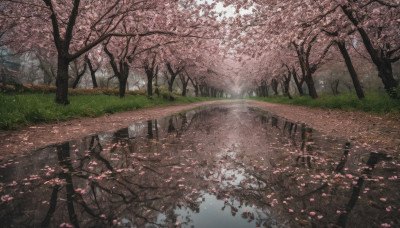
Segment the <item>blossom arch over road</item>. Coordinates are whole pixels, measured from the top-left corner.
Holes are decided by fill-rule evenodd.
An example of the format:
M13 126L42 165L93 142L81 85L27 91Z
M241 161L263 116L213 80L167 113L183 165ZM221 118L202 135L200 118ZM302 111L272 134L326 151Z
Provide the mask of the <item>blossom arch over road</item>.
M2 47L14 53L28 52L40 50L41 55L57 61L57 86L56 103L68 104L68 78L69 66L72 61L85 62L85 59L99 60L101 66L112 66L113 71L119 80L121 92L125 87L126 79L133 69L138 69L147 74L148 90L152 89L153 79L165 72L169 72L170 76L169 81L173 84L177 71L184 86L190 82L200 92L200 87L209 89L208 93L236 93L255 92L263 94L267 85L273 89L281 85L284 94L290 95L286 85L294 81L299 94L303 94L303 84L312 98L316 98L315 77L319 70L328 64L338 62L345 62L358 96L363 99L363 92L358 78L360 69L353 66L367 61L375 68L384 88L392 98L397 98L398 79L394 76L392 64L400 59L399 29L400 23L399 2L391 0L355 1L351 0L287 1L270 0L266 1L246 0L233 1L229 0L197 1L193 0L131 1L115 0L106 2L102 1L76 0L72 1L36 0L6 0L0 4L0 16L2 23L0 30ZM148 69L154 59L153 70Z

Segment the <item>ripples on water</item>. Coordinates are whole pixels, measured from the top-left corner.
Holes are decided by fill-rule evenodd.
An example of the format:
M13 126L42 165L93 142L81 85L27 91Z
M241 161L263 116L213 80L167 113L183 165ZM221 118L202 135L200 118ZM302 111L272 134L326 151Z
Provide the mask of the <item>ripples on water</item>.
M359 145L345 139L328 137L300 123L293 123L241 104L232 104L218 107L209 107L157 120L134 124L120 131L89 136L82 139L44 148L19 159L2 162L0 170L0 219L2 227L158 227L332 227L338 226L361 227L399 226L400 193L398 152L392 157L367 146Z

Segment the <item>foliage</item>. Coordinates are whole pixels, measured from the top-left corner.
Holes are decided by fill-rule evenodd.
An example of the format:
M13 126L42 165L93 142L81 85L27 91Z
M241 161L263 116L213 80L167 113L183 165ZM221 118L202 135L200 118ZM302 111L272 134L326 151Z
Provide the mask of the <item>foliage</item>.
M56 91L56 87L54 86L39 85L17 84L19 85L7 85L5 91L2 92L7 93L20 93L41 94L54 94ZM117 89L106 88L82 89L75 89L69 88L68 90L70 95L107 95L118 96L119 94L119 90ZM126 94L131 95L145 95L147 91L143 90L136 90L134 91L127 91ZM1 82L0 85L1 87Z
M175 94L174 94L168 90L164 89L160 89L160 94L162 98L167 100L174 101L176 99L177 95Z
M380 114L387 113L400 114L400 99L392 99L386 94L375 93L369 92L371 93L367 93L365 99L359 100L355 94L341 94L336 96L330 95L324 95L317 99L312 99L308 96L298 96L291 99L281 96L263 98L257 97L252 99L260 100L275 103L298 105L304 106L315 107L319 107L325 109L338 109L352 111L361 111L375 113Z
M140 95L133 96L129 95L122 99L116 96L99 95L71 96L72 104L67 106L54 104L54 94L20 94L16 95L8 94L0 94L0 124L0 130L16 129L25 125L30 125L47 122L53 122L84 117L95 117L118 112L133 110L161 105L189 103L216 99L212 98L182 97L173 94L174 100L155 97L148 99L143 93L143 91L139 91Z

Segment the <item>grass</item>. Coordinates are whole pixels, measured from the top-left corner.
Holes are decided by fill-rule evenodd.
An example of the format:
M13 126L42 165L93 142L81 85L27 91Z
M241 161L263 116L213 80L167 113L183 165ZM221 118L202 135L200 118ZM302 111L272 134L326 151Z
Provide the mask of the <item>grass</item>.
M189 97L173 96L177 99L173 101L160 97L155 96L150 100L144 95L138 95L134 96L128 95L122 99L116 96L100 95L69 96L71 104L66 106L56 104L54 101L54 94L19 94L15 95L5 94L0 94L0 130L8 130L41 123L48 123L67 120L75 118L88 117L95 117L118 112L133 110L150 107L173 104L182 104L210 100L214 100L217 98Z
M384 114L388 113L396 115L400 115L400 99L391 99L387 94L371 93L367 93L365 99L359 100L357 96L353 94L341 94L336 96L330 95L323 95L316 99L312 99L311 97L307 96L297 96L292 99L285 97L281 96L262 98L259 97L251 98L252 99L270 102L275 103L288 104L312 107L319 107L325 109L337 109L351 111L361 111L373 113L378 114Z

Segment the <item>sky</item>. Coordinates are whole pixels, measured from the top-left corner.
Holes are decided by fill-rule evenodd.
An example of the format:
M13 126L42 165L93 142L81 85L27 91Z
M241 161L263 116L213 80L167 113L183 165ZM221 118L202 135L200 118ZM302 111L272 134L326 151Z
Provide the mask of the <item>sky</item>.
M225 15L225 17L232 17L236 16L235 10L236 12L236 10L234 6L225 7L224 8L223 3L219 2L216 6L216 11L217 13L221 13ZM198 0L196 1L200 4L209 3L207 4L211 4L215 1L213 0ZM240 12L241 15L249 14L251 13L251 9L245 10L241 9Z

